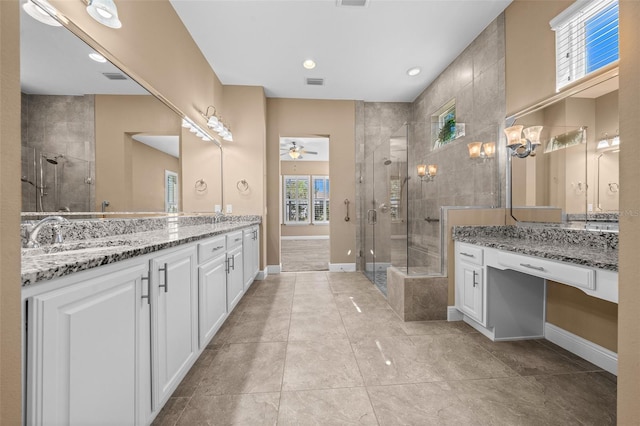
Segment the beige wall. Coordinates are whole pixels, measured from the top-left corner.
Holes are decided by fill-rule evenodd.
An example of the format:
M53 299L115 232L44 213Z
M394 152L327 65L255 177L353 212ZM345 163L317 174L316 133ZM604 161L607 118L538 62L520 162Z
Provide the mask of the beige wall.
M180 166L180 179L182 210L188 212L213 212L216 205L222 205L221 157L222 157L221 149L213 143L204 141L183 127L181 135ZM196 188L196 182L202 179L206 184L206 190L200 185Z
M353 204L355 197L355 101L329 101L294 99L267 99L267 162L268 176L267 180L268 194L267 206L268 210L267 223L268 230L267 241L267 265L280 265L280 220L279 216L280 202L279 188L280 182L280 160L279 141L281 136L325 136L330 138L330 168L329 175L331 183L330 197L335 207L332 212L334 216L343 217L345 212L343 201L348 198ZM346 222L342 219L330 221L330 263L355 263L355 251L356 220ZM356 212L350 211L353 218Z
M21 420L21 329L20 291L20 246L19 227L21 203L20 186L20 118L19 19L19 2L14 0L2 0L0 4L0 201L0 296L0 425L18 425Z
M330 172L329 165L331 163L324 161L280 161L280 172L281 176L288 175L307 175L312 176L324 175L328 176ZM280 207L279 212L281 227L281 237L300 236L329 236L329 225L320 224L318 225L284 225L282 216L283 214L282 207Z
M618 374L618 425L637 424L640 417L640 405L637 400L640 393L640 310L637 306L640 302L640 286L638 280L640 276L640 263L637 258L640 251L640 191L636 190L621 191L620 198L621 215L620 222L619 273L619 296L618 353L619 357ZM619 98L621 147L620 164L621 188L634 188L640 180L640 151L634 143L640 133L640 57L640 28L637 24L640 20L640 2L629 0L621 0L620 5L620 83ZM633 142L625 144L624 140Z
M132 159L131 163L132 169L131 173L132 179L132 211L149 212L165 211L165 170L171 171L179 174L179 159L134 140L130 140L131 146Z
M555 33L550 29L549 21L574 2L571 0L516 0L505 10L506 50L505 58L506 74L506 110L508 116L555 94Z
M96 210L99 211L103 200L107 200L111 203L108 209L112 211L142 211L134 207L133 182L133 170L132 141L129 134L136 133L143 133L163 135L179 135L181 128L181 123L179 117L155 98L149 95L133 95L129 96L113 95L96 95L95 102L96 162ZM160 211L164 211L164 199Z

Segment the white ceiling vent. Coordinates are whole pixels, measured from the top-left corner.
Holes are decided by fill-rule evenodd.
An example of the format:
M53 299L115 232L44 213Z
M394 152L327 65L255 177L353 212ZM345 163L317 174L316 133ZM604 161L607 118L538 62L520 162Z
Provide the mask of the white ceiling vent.
M324 84L324 79L322 78L306 78L306 83L307 85L316 86L323 86Z
M337 6L353 6L364 7L368 6L369 0L337 0Z
M115 73L103 73L104 76L110 80L127 80L127 77L121 73L113 72Z

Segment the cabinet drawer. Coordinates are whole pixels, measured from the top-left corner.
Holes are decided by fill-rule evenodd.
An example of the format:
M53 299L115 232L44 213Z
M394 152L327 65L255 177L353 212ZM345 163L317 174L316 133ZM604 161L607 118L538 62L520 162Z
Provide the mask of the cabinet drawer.
M237 231L226 235L227 248L230 250L238 246L242 245L243 234L242 231Z
M590 290L595 290L595 270L579 266L533 257L510 253L498 252L498 264L521 272L573 286Z
M478 265L483 265L483 248L463 243L459 243L456 246L456 258L462 261Z
M220 236L205 241L198 244L198 263L201 264L207 261L225 253L226 249L226 240L225 236Z

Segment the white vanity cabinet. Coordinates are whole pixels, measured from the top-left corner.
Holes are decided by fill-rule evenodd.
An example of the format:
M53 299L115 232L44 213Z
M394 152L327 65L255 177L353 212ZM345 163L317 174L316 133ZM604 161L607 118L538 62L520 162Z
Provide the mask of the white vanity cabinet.
M460 243L456 243L456 262L455 266L456 270L455 278L456 290L456 307L462 312L482 325L486 325L484 312L485 296L483 259L483 249Z
M243 230L243 261L244 271L243 275L244 281L244 291L246 292L253 282L259 271L259 228L256 226Z
M226 263L226 237L222 236L210 239L198 244L198 251L199 265L198 270L199 338L200 348L203 349L213 337L223 323L227 316Z
M150 347L148 289L146 279L148 275L148 258L140 258L121 265L107 265L105 270L93 270L59 279L55 289L28 297L25 304L28 332L25 344L28 349L26 371L26 425L85 425L100 424L127 425L142 424L148 411L144 406L148 399L149 372L144 370L148 368Z
M169 249L154 257L150 263L152 304L152 340L153 350L152 362L154 378L153 410L161 407L182 379L198 356L197 323L197 295L196 250L194 244L183 248Z
M243 261L243 231L237 231L226 235L227 253L226 265L227 279L227 309L230 314L244 294Z

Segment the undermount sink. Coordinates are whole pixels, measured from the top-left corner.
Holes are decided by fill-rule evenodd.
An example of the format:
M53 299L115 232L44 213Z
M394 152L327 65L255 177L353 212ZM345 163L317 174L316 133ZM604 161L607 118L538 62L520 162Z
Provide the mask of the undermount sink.
M90 240L84 241L77 241L59 244L55 244L47 245L35 248L22 248L21 253L24 258L24 256L61 255L71 254L73 252L77 252L88 253L119 248L120 249L124 249L134 245L140 244L140 240L102 240L100 241Z

